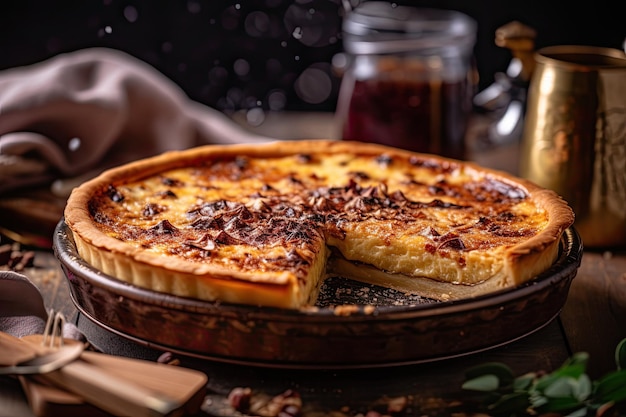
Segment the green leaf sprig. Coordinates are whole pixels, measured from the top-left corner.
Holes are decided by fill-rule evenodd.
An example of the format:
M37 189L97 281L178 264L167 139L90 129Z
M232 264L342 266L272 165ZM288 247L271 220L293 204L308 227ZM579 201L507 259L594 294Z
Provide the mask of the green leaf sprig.
M463 389L478 392L484 394L482 404L486 412L494 416L524 416L548 413L570 417L579 417L609 415L622 415L614 413L621 407L626 408L626 338L617 345L615 352L616 370L593 382L586 373L586 369L589 355L584 352L574 354L560 367L551 373L532 372L516 377L507 365L496 362L489 362L466 370Z

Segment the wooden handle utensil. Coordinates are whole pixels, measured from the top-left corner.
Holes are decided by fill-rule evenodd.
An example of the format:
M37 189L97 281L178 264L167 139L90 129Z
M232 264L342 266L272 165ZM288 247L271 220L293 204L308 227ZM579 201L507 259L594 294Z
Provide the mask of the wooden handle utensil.
M66 365L60 369L33 377L22 377L21 380L30 399L45 401L41 394L54 395L54 390L47 389L42 390L34 382L43 382L70 392L112 415L155 416L180 416L186 413L197 411L204 395L207 379L204 373L189 369L142 360L121 357L86 351L81 354L80 358ZM34 345L39 345L41 339L37 336L28 336L23 338ZM34 389L38 395L34 395Z

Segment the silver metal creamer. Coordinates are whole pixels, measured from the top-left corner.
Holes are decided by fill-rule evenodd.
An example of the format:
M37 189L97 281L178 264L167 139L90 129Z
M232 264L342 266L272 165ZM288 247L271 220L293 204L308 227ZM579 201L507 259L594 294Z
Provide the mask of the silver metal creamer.
M575 226L582 237L586 247L606 247L626 246L626 54L618 49L584 46L565 45L542 48L535 53L536 64L529 87L526 118L521 146L520 165L520 175L546 188L554 190L566 199L576 214Z

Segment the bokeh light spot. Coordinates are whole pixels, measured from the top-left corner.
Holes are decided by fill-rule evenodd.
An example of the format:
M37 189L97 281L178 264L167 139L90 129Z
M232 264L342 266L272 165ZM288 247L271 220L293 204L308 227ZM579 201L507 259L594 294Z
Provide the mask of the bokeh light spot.
M267 97L268 106L271 111L280 111L284 109L287 103L287 98L285 92L281 90L271 90Z
M303 72L297 79L294 87L297 95L305 102L313 104L318 104L324 101L330 97L332 88L332 82L329 75L324 71L318 68L312 66L303 71Z
M133 23L137 21L138 17L138 12L137 10L134 6L130 5L125 7L123 12L124 16L128 22Z
M270 21L269 17L266 13L259 11L249 13L244 23L244 27L247 34L253 37L261 37L269 31L270 27Z
M297 27L293 30L292 35L294 38L299 40L302 39L303 36L302 29L301 27Z
M195 14L200 13L200 12L202 8L201 4L197 1L188 1L187 4L187 9L190 13Z
M264 122L265 118L265 113L262 108L258 107L256 107L251 109L246 112L246 120L249 125L254 126L259 126Z
M208 75L211 85L217 86L225 83L228 77L228 71L224 67L218 66L214 66L216 67L211 68Z
M173 49L173 46L171 42L167 41L162 43L161 50L165 53L171 53Z
M244 59L240 58L235 61L233 68L235 72L238 76L243 77L249 74L250 68L249 62Z
M322 3L316 4L316 8L306 7L306 2L296 2L288 7L284 16L284 24L289 33L296 39L306 46L317 47L329 46L331 38L335 38L340 30L340 18L335 5Z
M78 150L80 147L82 143L81 139L77 137L73 137L68 143L68 149L73 152Z

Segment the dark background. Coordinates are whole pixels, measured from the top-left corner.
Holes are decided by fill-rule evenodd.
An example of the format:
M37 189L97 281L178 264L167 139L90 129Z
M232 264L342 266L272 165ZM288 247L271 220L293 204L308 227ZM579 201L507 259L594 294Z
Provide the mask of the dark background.
M58 0L54 1L6 0L0 3L0 70L35 63L60 53L96 46L119 49L151 64L183 88L190 98L226 112L257 107L274 110L291 110L334 111L340 81L331 66L332 56L342 51L341 36L342 0L255 0L251 1L205 0L154 1L150 0ZM565 44L605 46L622 49L626 33L626 23L617 2L602 0L578 2L564 1L442 0L402 2L396 3L455 9L466 13L478 21L478 37L475 53L480 79L479 90L493 82L494 72L504 72L511 57L510 52L494 45L494 34L497 27L516 19L537 30L536 47Z

